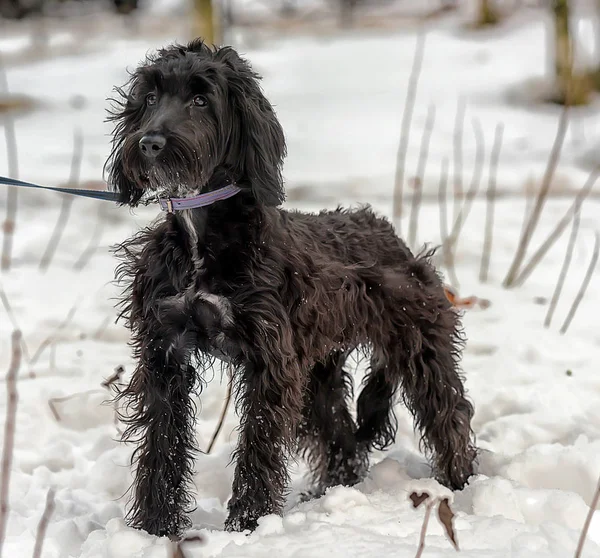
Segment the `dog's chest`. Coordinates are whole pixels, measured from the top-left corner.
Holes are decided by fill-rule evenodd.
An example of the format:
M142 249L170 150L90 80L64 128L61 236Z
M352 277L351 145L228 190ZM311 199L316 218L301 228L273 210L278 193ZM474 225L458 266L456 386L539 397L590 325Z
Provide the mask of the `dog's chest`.
M233 317L232 306L229 298L213 292L205 278L204 258L200 258L198 261L199 266L195 270L192 281L187 290L188 296L191 295L199 302L210 306L218 321L219 329L223 330L229 326L233 326Z
M239 350L236 343L232 341L231 333L234 329L234 315L232 305L229 298L215 292L210 286L215 282L207 280L207 271L204 265L204 258L197 258L192 278L184 294L185 299L194 301L193 306L194 320L197 326L199 348L203 351L212 355L224 361L230 361L239 355Z
M182 216L183 225L186 230L190 249L190 264L189 281L182 295L183 300L193 301L194 321L198 329L199 345L202 351L207 352L223 360L230 360L238 355L239 351L231 339L230 333L234 326L234 317L232 305L230 299L218 292L219 278L215 278L208 268L203 254L204 250L195 224L188 211L183 211Z

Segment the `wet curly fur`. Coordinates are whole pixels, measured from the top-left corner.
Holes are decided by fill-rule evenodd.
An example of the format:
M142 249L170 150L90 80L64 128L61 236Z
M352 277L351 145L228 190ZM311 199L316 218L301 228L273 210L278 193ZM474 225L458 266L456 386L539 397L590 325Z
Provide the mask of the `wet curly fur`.
M126 283L121 305L131 333L137 368L120 397L125 406L126 440L137 443L130 523L153 534L179 536L191 523L186 514L194 504L191 490L194 452L195 393L215 356L232 363L240 424L232 492L225 527L229 530L254 529L262 515L281 512L288 482L288 458L297 451L306 454L314 479L314 496L337 484L352 485L364 478L370 449L389 447L397 432L393 408L397 391L414 416L424 449L431 455L436 479L453 490L462 488L473 471L475 452L470 424L474 409L465 396L458 366L462 341L459 319L446 298L428 253L413 255L388 222L367 208L309 214L278 208L284 199L281 171L286 146L282 129L250 66L232 48L211 49L198 40L185 46L175 45L159 51L134 72L111 116L115 122L114 149L108 162L109 180L123 204L135 205L153 195L191 195L234 183L242 189L236 196L207 207L168 214L118 247L118 278ZM370 366L358 398L356 420L348 410L353 387L344 360L357 347L370 355ZM140 147L141 138L158 136L167 141L157 156L144 155Z

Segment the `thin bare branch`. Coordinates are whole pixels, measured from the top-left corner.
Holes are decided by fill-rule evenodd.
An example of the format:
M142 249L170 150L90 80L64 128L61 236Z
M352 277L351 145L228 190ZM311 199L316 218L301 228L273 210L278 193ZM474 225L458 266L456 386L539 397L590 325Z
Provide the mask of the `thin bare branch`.
M7 295L2 286L0 284L0 300L11 322L13 329L16 330L21 331L18 321L10 303ZM23 351L23 355L25 358L26 362L30 362L30 357L29 350L24 337L21 335L21 343Z
M456 220L458 212L458 206L464 194L463 189L463 146L464 124L466 109L466 103L462 95L458 100L454 128L453 150L454 160L454 187L453 222Z
M213 448L217 438L219 434L222 429L227 412L230 404L232 393L232 379L230 373L226 397L219 420L210 442L206 451L207 454L210 454Z
M29 361L29 363L32 367L37 361L46 348L55 342L59 333L67 327L73 318L81 301L80 298L71 308L63 321L57 327L54 332L45 339L42 342Z
M525 191L525 202L523 214L523 220L521 224L521 228L519 234L520 238L523 234L530 214L532 203L532 196L528 195L528 191Z
M3 244L1 262L1 269L4 271L9 271L11 266L12 258L12 246L15 228L16 228L16 218L18 203L18 190L14 187L7 187L6 208L6 216L3 226ZM8 175L13 178L18 178L18 150L15 131L14 120L10 112L6 112L3 117L8 164ZM0 91L8 92L8 82L4 65L0 56Z
M581 558L584 545L591 522L595 512L597 508L600 503L600 478L599 478L597 486L591 502L590 506L578 543L574 558Z
M94 340L95 339L100 339L106 330L111 321L111 317L110 316L106 316L102 321L100 325L96 331L93 335Z
M422 138L416 176L414 183L414 190L412 198L407 244L412 248L416 247L418 224L419 212L422 199L422 191L430 144L431 136L434 128L436 111L435 105L430 105L428 111Z
M97 220L88 245L73 265L73 270L80 271L85 268L100 245L101 239L103 233L105 221L104 214L105 204L98 204L98 209Z
M585 184L577 194L573 202L563 217L543 243L534 253L528 262L523 266L522 270L514 281L514 286L521 286L526 280L541 261L546 254L566 229L571 221L574 214L579 211L583 203L589 194L595 183L600 175L600 167L591 172Z
M52 343L50 347L49 364L50 362L50 370L54 372L56 369L56 343Z
M567 316L560 330L560 334L565 334L571 323L584 296L594 271L597 263L600 250L600 234L596 230L595 237L595 242L592 257L585 276L580 288L575 298Z
M449 163L447 158L443 158L442 161L440 171L440 176L438 184L438 195L439 217L440 236L443 249L447 248L448 228L447 194L448 170Z
M39 264L39 270L44 273L49 267L62 237L70 216L71 210L74 200L74 196L67 194L61 194L61 205L58 217Z
M69 194L63 194L62 198L61 207L56 223L40 262L39 267L40 271L46 271L50 265L63 234L69 219L74 197ZM80 175L83 152L83 136L80 129L76 129L74 135L74 145L69 182L69 186L74 188L78 186L80 179Z
M118 365L115 369L114 373L108 378L101 383L104 388L109 389L116 383L118 383L125 372L125 369L123 365Z
M57 404L65 402L81 396L91 394L98 393L101 391L98 389L91 389L80 392L78 392L65 396L50 398L48 400L48 405L53 415L57 422L61 422L61 417L58 411Z
M448 239L448 246L450 250L454 251L463 226L466 221L471 210L472 204L480 188L485 160L485 139L480 121L474 117L472 124L475 137L476 147L475 163L473 173L467 194L455 220Z
M503 283L504 288L509 288L514 286L528 248L540 218L549 190L551 182L558 164L569 121L569 111L568 106L565 106L560 117L556 136L554 141L544 176L535 202L520 240L512 262Z
M425 539L429 520L433 506L435 503L435 501L429 501L426 505L426 507L422 526L420 536L419 546L416 553L415 558L421 558L425 547Z
M407 152L408 148L411 124L419 78L422 66L426 41L426 33L423 28L418 32L412 67L409 79L405 103L401 125L401 131L397 155L395 179L393 198L393 217L398 229L398 234L401 235L401 223L403 200L404 177Z
M0 477L0 557L2 554L2 550L5 538L9 512L9 500L10 480L14 446L14 440L16 425L16 417L18 401L17 378L18 372L20 368L22 355L21 344L21 331L15 330L12 335L12 356L11 361L6 379L6 384L8 393L5 425L4 430L4 441L2 455L2 461Z
M494 143L492 149L490 163L489 181L486 196L486 211L485 230L483 247L479 278L481 282L487 282L492 248L494 216L494 209L496 198L496 186L498 166L502 144L504 125L500 122L496 128Z
M580 223L580 212L576 212L573 219L573 224L566 251L565 255L559 276L545 319L544 324L546 328L550 327L555 310L561 295L571 261L578 232Z
M45 506L42 516L38 525L36 539L34 549L32 556L34 558L41 558L42 556L43 545L49 523L55 508L55 489L50 488L47 495Z
M48 405L56 421L58 422L62 421L57 404L85 395L98 393L101 391L97 389L90 389L85 391L75 393L59 397L55 397L48 399ZM105 380L101 382L101 386L105 389L110 390L112 386L119 382L126 369L121 364L115 368L114 373Z
M438 190L438 201L440 216L440 232L443 262L449 277L451 285L452 283L457 289L459 284L455 271L453 254L448 243L448 218L447 195L448 169L449 163L447 158L443 158L441 166Z

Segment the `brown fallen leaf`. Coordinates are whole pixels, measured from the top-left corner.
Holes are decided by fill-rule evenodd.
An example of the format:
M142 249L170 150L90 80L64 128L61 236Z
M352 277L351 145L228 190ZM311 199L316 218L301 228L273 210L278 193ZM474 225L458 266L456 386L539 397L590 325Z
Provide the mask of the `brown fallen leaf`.
M446 497L440 501L438 508L438 517L445 530L447 537L458 552L459 548L458 543L456 536L453 525L453 521L455 514L451 509L449 505L449 501Z
M472 296L461 298L456 290L448 285L444 285L444 292L446 297L455 308L462 309L469 309L479 305L483 309L488 308L491 304L490 300L478 298L477 296Z
M414 492L410 494L410 498L413 504L413 508L418 508L422 503L430 497L431 496L427 493L422 493L418 494L417 492Z

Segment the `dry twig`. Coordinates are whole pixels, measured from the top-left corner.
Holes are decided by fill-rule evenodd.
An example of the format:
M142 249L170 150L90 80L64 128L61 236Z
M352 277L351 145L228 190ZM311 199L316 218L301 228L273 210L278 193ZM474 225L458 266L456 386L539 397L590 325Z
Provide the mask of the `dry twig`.
M580 288L575 298L567 316L560 330L560 334L565 334L572 321L583 298L595 269L600 251L600 234L596 230L595 237L595 242L592 257L585 276Z
M21 331L15 314L10 303L7 295L2 286L0 284L0 299L9 318L11 322L13 329L16 330ZM29 351L25 339L22 335L21 337L21 344L23 351L23 355L28 363L30 359Z
M223 426L224 422L231 399L232 393L232 381L231 374L229 374L229 379L226 397L219 420L216 428L206 451L207 454L210 454L213 448L217 438Z
M426 505L425 513L420 533L420 537L419 544L415 558L421 558L425 547L425 539L429 520L431 512L434 502L430 501Z
M453 223L456 219L458 210L458 205L463 195L463 179L462 175L463 169L463 142L464 124L466 109L466 104L464 98L460 97L457 104L457 109L455 121L454 132L453 150L454 158L454 192L453 215Z
M504 288L509 288L514 286L529 245L540 218L543 207L548 194L551 182L558 164L560 155L568 126L569 118L569 112L567 104L562 111L558 126L557 132L542 182L535 202L516 250L513 260L503 283Z
M63 194L62 198L61 207L56 223L38 267L42 271L46 271L50 265L63 234L69 219L74 197L69 194ZM74 134L74 145L70 177L68 186L76 188L79 183L83 150L83 137L81 131L77 129Z
M481 125L478 119L474 118L472 122L476 145L475 163L472 178L464 201L455 220L448 239L448 246L451 251L452 256L463 226L470 212L474 200L479 190L481 182L485 160L485 139Z
M55 492L53 488L48 490L44 511L38 525L36 539L32 558L41 558L42 555L43 545L48 525L55 508Z
M18 204L18 192L16 187L7 187L6 208L6 216L3 226L3 243L1 263L1 270L7 271L11 268L12 254L12 245L14 233L16 226L16 216ZM8 175L13 178L18 178L18 151L14 123L14 119L8 111L3 117L4 123L5 134L8 165ZM0 77L4 83L4 91L9 92L4 69L0 58Z
M9 496L11 469L14 446L14 440L16 425L16 416L18 401L17 378L21 363L22 352L21 347L21 331L15 330L12 335L12 356L11 361L6 379L7 390L8 394L6 416L4 431L4 441L2 455L2 463L0 477L0 557L2 554L2 548L4 543L9 513Z
M595 512L597 508L600 503L600 479L599 479L594 495L591 502L590 506L578 543L576 551L574 558L581 558L583 548L592 519Z
M50 370L55 372L56 368L56 343L52 343L50 347L50 353L49 358Z
M93 335L94 340L95 339L100 339L106 330L111 320L111 316L106 316L102 321L100 325L96 331Z
M434 105L430 105L428 111L422 138L416 176L414 183L414 192L412 198L407 244L412 248L416 248L417 234L419 213L422 197L422 191L429 150L431 136L434 128L436 111Z
M482 255L479 278L481 282L487 282L492 248L494 215L494 208L496 197L496 183L498 166L502 142L504 125L500 123L496 126L495 138L491 154L489 180L486 196L486 208L485 231Z
M118 365L115 369L114 373L108 378L101 383L102 387L109 389L116 383L120 381L122 376L125 372L125 369L123 365Z
M101 390L97 389L91 389L70 394L65 396L49 398L48 401L48 405L56 421L60 423L62 419L58 411L57 404L71 400L85 395L101 393ZM112 386L119 382L126 369L121 364L115 368L114 373L102 382L101 385L104 389L110 390Z
M580 212L576 212L573 219L573 224L565 255L557 283L554 291L552 297L544 323L545 328L550 327L553 315L561 295L564 284L568 271L571 262L580 222Z
M97 389L92 389L81 392L74 393L66 396L58 397L48 399L48 404L51 411L54 417L57 422L61 422L61 417L55 404L71 400L77 397L90 394L98 393L101 391Z
M401 125L401 132L397 154L396 168L393 201L393 217L398 227L398 234L401 235L401 223L403 199L404 173L410 133L410 130L418 83L423 60L426 38L426 34L424 30L420 30L418 34L411 72L410 74L406 98Z
M541 261L548 251L554 244L568 226L574 214L579 211L584 201L587 197L598 178L600 171L600 167L591 172L585 184L577 194L573 202L563 217L556 226L540 247L536 250L527 263L523 266L522 270L514 281L514 286L521 286Z
M42 342L29 361L30 366L33 366L37 361L46 348L55 342L59 333L68 326L77 311L80 301L79 299L75 304L69 311L67 315L63 321L57 327L54 332L45 339Z
M438 201L440 216L440 230L442 253L443 262L449 277L451 285L458 286L459 283L455 273L454 262L451 249L448 242L448 225L447 221L448 217L447 198L448 168L449 164L447 158L443 158L441 166L438 190Z
M104 217L104 212L105 204L99 204L96 224L93 231L88 245L73 265L73 270L82 271L89 262L99 247L104 227L105 220Z
M425 538L430 514L433 507L437 505L438 518L444 529L446 536L456 550L459 550L458 543L453 523L455 513L451 510L448 498L443 498L437 497L433 498L426 492L420 493L412 492L409 497L415 509L426 501L426 509L422 527L421 529L419 546L415 558L421 558L425 545Z

